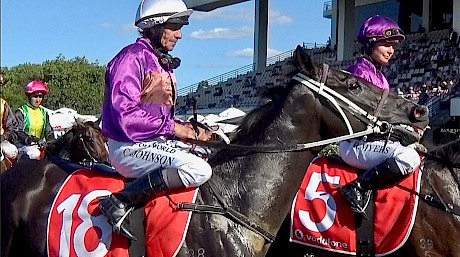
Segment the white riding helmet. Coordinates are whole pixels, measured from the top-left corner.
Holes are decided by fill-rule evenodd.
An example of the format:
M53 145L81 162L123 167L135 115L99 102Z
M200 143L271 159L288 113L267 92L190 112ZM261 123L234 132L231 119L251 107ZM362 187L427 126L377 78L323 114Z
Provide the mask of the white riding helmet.
M193 10L187 8L182 0L142 0L138 8L135 21L135 26L143 30L154 26L168 22L173 23L177 23L185 25L189 25L188 18L192 14Z

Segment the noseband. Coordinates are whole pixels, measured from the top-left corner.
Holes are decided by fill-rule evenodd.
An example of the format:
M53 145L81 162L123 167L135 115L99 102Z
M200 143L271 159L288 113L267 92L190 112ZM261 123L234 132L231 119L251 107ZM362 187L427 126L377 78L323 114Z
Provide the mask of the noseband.
M82 145L84 150L85 150L86 154L90 159L89 160L85 159L84 158L81 162L82 165L87 166L91 166L94 164L99 163L95 157L93 156L89 150L89 149L86 144L86 142L83 138L83 135L81 131L78 136L79 140L80 141Z
M323 64L322 75L319 82L318 82L307 76L301 73L296 74L293 78L314 92L323 97L333 104L342 117L350 134L345 136L345 140L364 136L370 134L377 133L384 134L390 132L391 126L387 121L381 121L377 118L383 106L385 100L388 95L388 90L384 90L377 107L375 110L373 115L369 113L344 96L325 85L329 71L329 64ZM343 111L343 108L367 125L367 129L361 132L355 133L348 119ZM338 141L344 140L342 138Z

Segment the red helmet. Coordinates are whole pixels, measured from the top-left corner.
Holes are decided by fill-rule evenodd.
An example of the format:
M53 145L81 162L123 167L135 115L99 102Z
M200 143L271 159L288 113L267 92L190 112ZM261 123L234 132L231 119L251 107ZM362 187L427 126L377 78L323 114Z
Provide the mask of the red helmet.
M49 94L49 89L47 85L43 82L39 81L33 81L29 83L28 83L25 89L26 96L27 95L34 93L42 93L46 95Z

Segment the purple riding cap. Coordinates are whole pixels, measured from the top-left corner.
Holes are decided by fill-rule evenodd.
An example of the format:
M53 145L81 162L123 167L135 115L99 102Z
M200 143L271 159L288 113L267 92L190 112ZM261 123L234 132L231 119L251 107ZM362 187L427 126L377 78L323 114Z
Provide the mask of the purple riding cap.
M383 41L394 43L398 43L402 42L405 38L404 33L396 23L392 20L390 18L378 15L375 15L366 20L363 24L359 32L358 36L358 40L362 45L366 45L374 43L378 41Z

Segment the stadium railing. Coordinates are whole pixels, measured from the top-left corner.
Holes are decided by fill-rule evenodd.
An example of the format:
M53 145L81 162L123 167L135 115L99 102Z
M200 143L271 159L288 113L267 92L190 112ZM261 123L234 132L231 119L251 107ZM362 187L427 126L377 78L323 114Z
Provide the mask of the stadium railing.
M236 77L240 75L243 75L254 71L256 65L253 63L231 71L211 78L203 81L207 81L207 87L216 85L220 82L223 82ZM292 56L294 49L287 51L272 57L267 58L267 66L283 60L291 56ZM201 82L185 87L177 90L178 96L184 96L197 90L198 86ZM319 48L325 45L313 43L303 43L303 48L312 50Z

